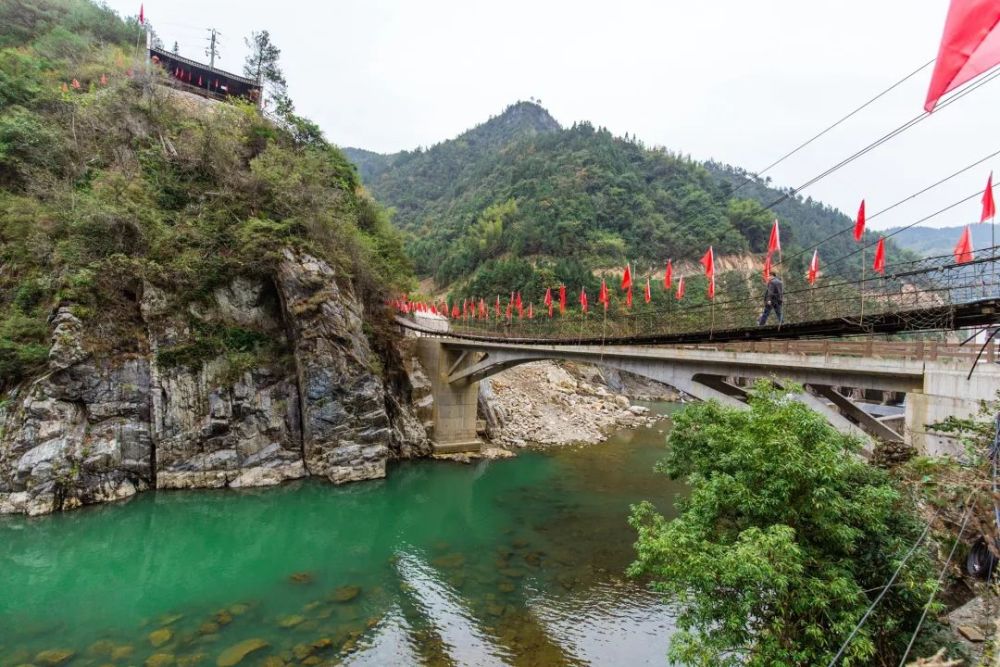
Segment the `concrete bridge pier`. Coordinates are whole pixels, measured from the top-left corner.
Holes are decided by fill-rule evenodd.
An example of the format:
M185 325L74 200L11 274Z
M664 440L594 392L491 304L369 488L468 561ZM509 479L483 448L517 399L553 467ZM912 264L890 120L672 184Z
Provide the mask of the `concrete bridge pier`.
M476 422L477 416L478 382L468 381L448 382L449 375L462 370L473 364L480 354L472 351L452 349L442 345L440 340L429 338L419 338L416 343L416 354L430 380L433 397L433 428L431 438L435 453L479 452L483 445L477 436Z

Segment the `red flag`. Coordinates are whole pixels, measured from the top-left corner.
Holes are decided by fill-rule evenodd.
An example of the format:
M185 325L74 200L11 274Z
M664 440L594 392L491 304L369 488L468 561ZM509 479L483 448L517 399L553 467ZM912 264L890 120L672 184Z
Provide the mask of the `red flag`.
M768 257L776 251L781 252L779 225L778 220L779 219L775 218L772 228L769 240L767 252Z
M72 79L71 86L73 89L77 89L77 90L81 88L81 84L76 78Z
M551 289L549 286L546 291L543 302L545 306L551 306L553 302Z
M459 309L457 304L453 304L451 314L452 318L458 318L462 315Z
M993 194L992 175L991 171L982 198L982 211L980 223L989 219L994 218L996 211Z
M768 254L765 259L763 269L763 279L766 284L770 281L772 265L771 254Z
M588 313L588 301L586 293L585 288L581 288L580 302L583 313Z
M885 271L885 256L884 237L880 237L876 247L873 268L876 272L884 275Z
M707 290L707 295L709 299L714 299L716 292L715 278L713 275L709 280Z
M138 18L140 24L144 24L145 17L144 14L144 5L145 4L141 3Z
M602 279L601 289L600 287L598 302L603 304L605 312L608 309L610 301L608 291L605 280Z
M509 321L512 317L512 307L513 307L511 303L508 303L506 310L505 316Z
M644 300L647 304L651 302L651 294L649 277L647 277L647 281L644 294Z
M624 290L630 289L632 286L632 276L630 266L628 263L625 268L621 283L621 289Z
M626 304L627 308L631 308L632 307L633 299L633 292L631 288L627 291L626 296Z
M668 260L666 266L665 274L664 279L664 289L669 291L672 287L672 260Z
M973 259L973 250L970 227L967 224L958 243L953 250L955 258L957 264L969 262Z
M566 295L566 289L564 284L559 287L559 305L560 313L561 315L565 312L567 302Z
M519 310L523 309L522 308L522 300L521 293L518 291L516 294L515 303L515 307Z
M677 290L675 295L677 300L681 300L684 296L685 292L685 286L684 275L679 278Z
M484 298L483 300L481 297L479 307L479 313L480 319L484 319L488 317L488 310L485 304Z
M818 249L816 249L809 265L807 278L810 285L814 285L817 279L819 267L818 254Z
M1000 31L995 29L1000 19L1000 4L991 0L951 0L936 62L924 107L930 113L943 95L969 81L1000 62Z
M708 250L699 262L704 266L706 277L713 278L715 273L714 266L714 253L711 245Z
M862 240L865 226L865 201L864 198L861 202L857 216L854 231L854 239L859 242Z

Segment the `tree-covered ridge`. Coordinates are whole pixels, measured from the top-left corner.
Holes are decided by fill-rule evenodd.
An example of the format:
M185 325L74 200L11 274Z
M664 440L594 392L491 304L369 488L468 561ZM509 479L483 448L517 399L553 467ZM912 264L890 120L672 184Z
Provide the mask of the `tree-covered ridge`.
M420 274L431 276L457 294L492 293L542 281L568 282L573 276L634 261L642 271L661 268L666 258L695 260L712 244L719 255L764 251L772 220L776 216L782 221L783 245L786 255L852 223L844 214L807 198L791 197L768 212L763 208L784 194L757 178L738 188L748 178L745 171L713 163L702 164L662 148L650 149L633 137L619 137L585 122L561 129L539 105L522 101L478 128L426 150L384 156L352 148L345 153L359 165L363 180L380 201L395 208L394 222L407 233L408 248ZM846 255L856 249L848 233L823 246L825 262ZM530 273L515 285L501 285L492 277L526 270ZM804 273L808 256L787 267L785 272ZM860 256L849 263L859 266Z
M281 248L298 247L330 262L374 304L408 283L409 271L400 240L383 212L362 193L354 167L306 120L291 115L276 125L248 105L211 103L169 90L156 67L149 72L135 50L136 26L85 0L46 0L0 4L0 8L0 76L0 389L11 386L43 364L48 350L48 319L58 305L69 305L101 339L94 345L119 350L141 345L139 304L144 284L156 285L175 297L181 310L239 275L269 277Z

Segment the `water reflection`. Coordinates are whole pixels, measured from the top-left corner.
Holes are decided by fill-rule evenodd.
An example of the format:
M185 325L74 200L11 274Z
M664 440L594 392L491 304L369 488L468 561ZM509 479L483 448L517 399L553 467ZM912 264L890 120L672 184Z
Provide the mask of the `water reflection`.
M74 654L65 664L141 664L154 655L169 655L176 665L213 664L226 650L256 646L242 664L324 663L336 659L352 665L418 664L495 665L662 664L671 628L668 610L639 584L623 580L634 537L625 523L629 503L652 497L666 511L677 488L650 471L662 451L663 426L620 433L605 445L522 455L514 460L468 466L420 462L397 465L386 481L336 488L309 481L261 491L150 493L131 502L38 519L0 518L0 664L30 663L40 651L56 649Z

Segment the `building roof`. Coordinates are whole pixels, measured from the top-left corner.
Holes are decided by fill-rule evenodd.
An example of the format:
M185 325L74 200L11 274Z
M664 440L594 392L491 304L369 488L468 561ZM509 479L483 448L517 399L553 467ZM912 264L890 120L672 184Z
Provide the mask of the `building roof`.
M150 56L156 55L162 59L163 58L186 64L191 67L197 68L205 70L210 70L209 65L195 61L164 49L159 49L151 46L149 49ZM211 71L221 76L244 84L251 87L258 88L260 87L259 83L253 79L231 73L214 67Z

